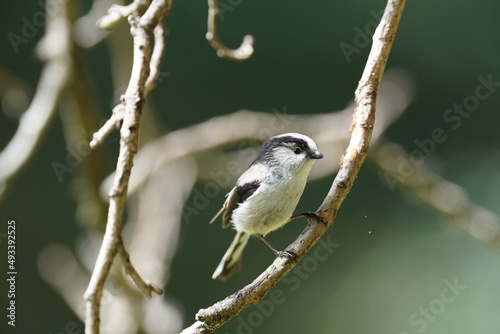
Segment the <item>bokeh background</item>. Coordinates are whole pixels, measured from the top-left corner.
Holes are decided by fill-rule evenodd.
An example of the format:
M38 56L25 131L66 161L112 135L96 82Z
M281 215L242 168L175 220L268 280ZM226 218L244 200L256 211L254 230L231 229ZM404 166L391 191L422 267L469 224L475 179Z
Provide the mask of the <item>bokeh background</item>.
M446 218L399 189L391 192L376 166L366 163L326 238L338 246L319 262L313 253L275 289L277 293L268 297L262 307L250 307L221 329L220 333L473 333L497 333L500 326L500 254L491 247L472 238L448 223ZM369 51L359 33L372 26L385 1L220 1L227 6L219 26L221 37L229 47L237 47L245 34L252 34L256 39L254 56L246 62L234 62L218 58L205 39L207 8L206 1L175 1L167 23L169 33L159 81L148 102L155 110L163 132L174 130L241 109L270 112L285 106L290 114L318 113L341 109L351 100ZM407 3L388 66L404 68L415 82L415 98L402 117L387 130L386 137L411 151L417 148L414 140L428 139L435 128L444 128L448 137L425 161L427 167L468 191L470 201L499 215L500 166L500 85L493 86L491 94L454 130L443 118L445 111L474 94L481 76L500 83L499 2L494 0L439 2L414 0ZM61 121L56 116L31 162L21 173L0 205L2 224L0 232L2 255L5 249L6 220L14 218L17 223L17 327L8 327L2 311L1 333L64 333L66 324L73 321L83 333L83 325L58 293L44 282L36 266L40 251L49 244L60 243L74 249L84 226L77 223L74 186L71 174L59 182L51 166L54 161L63 161L67 154ZM222 192L207 208L187 224L182 223L178 247L164 295L182 313L184 325L192 324L197 309L210 305L247 284L273 260L272 252L253 239L245 253L243 271L224 283L211 280L211 275L232 237L232 233L207 224L224 200ZM15 52L7 37L8 32L20 33L24 21L43 9L43 2L2 1L0 17L0 66L34 90L43 65L34 56L34 47L43 34L42 28ZM112 87L112 58L104 41L83 52L83 63L90 75L103 120L107 117L124 87ZM333 180L332 176L309 184L297 211L317 208ZM3 102L0 117L0 148L4 147L15 132L18 119L9 104ZM284 247L300 233L304 223L298 221L269 236L276 247ZM116 134L104 144L109 154L103 174L112 172L117 150ZM5 310L5 255L2 256L1 308ZM0 76L1 93L6 92L11 82ZM347 56L340 45L355 47L357 51ZM80 1L82 13L90 8L91 1ZM127 57L127 49L113 57Z

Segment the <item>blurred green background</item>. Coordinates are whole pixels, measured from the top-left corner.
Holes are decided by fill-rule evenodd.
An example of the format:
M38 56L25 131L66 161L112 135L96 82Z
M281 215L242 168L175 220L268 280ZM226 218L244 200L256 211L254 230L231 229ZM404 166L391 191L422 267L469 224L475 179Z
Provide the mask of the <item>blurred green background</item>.
M326 237L339 246L320 262L313 252L276 287L275 301L269 296L261 307L251 307L220 329L221 333L497 333L500 326L500 262L498 253L448 225L444 219L401 191L390 192L376 169L366 164ZM237 47L245 34L252 34L256 39L254 56L246 62L234 62L218 58L205 39L207 7L206 1L175 1L167 23L169 31L166 54L162 66L163 79L151 94L150 99L167 130L173 130L240 109L268 111L286 106L289 113L319 113L343 108L353 95L369 51L369 46L358 47L359 51L346 58L340 46L343 42L355 47L357 31L374 22L374 13L384 9L385 1L222 1L230 7L219 26L221 38L228 46ZM500 86L454 131L442 118L445 111L474 93L480 76L500 83L500 2L493 0L443 2L414 0L407 3L388 66L405 68L414 77L417 97L398 122L393 124L385 135L410 151L416 149L414 140L428 138L435 127L447 128L448 138L426 162L443 177L465 188L473 202L500 215L500 130ZM57 117L28 167L21 173L7 197L0 205L2 254L5 254L5 222L13 217L17 222L17 327L7 328L4 313L0 327L14 333L60 333L71 320L84 327L59 296L42 281L36 267L37 253L47 244L57 242L73 247L82 227L75 224L75 204L71 194L71 176L59 183L51 167L52 161L63 161L67 154L60 121ZM210 279L212 272L233 236L231 232L206 224L225 199L220 195L191 223L182 225L180 242L165 295L175 301L184 316L185 325L192 324L197 309L208 306L247 284L273 260L272 252L253 239L245 253L243 271L224 284ZM36 43L43 34L42 29L15 53L6 36L8 32L20 33L23 17L30 18L41 9L40 2L4 2L0 16L1 45L0 64L35 88L42 65L32 54ZM111 87L110 59L105 41L85 53L85 63L96 85L95 90L106 118L116 102L116 94ZM309 184L297 211L314 209L319 206L334 176ZM304 223L297 221L268 237L278 247L284 247L300 233ZM4 147L16 130L17 120L2 112L0 116L0 148ZM113 152L117 151L116 141L108 140L105 145ZM460 286L454 293L442 293L453 284ZM2 289L2 310L6 308L6 296ZM452 302L444 302L446 297L456 296ZM89 1L83 1L83 10L90 6ZM2 259L2 278L6 262Z

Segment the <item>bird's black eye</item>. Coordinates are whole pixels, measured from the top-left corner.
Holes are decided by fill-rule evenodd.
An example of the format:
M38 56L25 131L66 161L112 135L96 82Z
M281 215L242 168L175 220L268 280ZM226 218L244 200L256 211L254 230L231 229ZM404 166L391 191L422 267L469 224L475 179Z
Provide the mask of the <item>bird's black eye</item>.
M299 154L302 152L302 148L301 148L297 146L296 146L292 149L294 153L298 155Z

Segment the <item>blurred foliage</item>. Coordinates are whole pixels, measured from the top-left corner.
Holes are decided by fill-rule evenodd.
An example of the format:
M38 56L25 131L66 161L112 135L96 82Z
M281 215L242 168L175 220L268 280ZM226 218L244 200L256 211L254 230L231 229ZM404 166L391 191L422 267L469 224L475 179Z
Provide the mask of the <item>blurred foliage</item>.
M492 333L500 327L499 254L448 226L442 218L399 191L390 192L375 168L365 165L328 236L340 246L326 259L319 261L310 253L309 267L302 267L307 279L290 272L289 279L298 278L298 284L283 282L275 289L283 294L266 300L267 309L250 308L218 332L225 333L450 333ZM220 1L228 6L219 27L221 36L228 46L236 47L248 32L255 36L255 55L247 62L232 62L218 58L205 39L207 7L205 1L175 1L168 20L167 52L162 67L161 78L150 99L166 129L177 129L242 108L266 111L287 106L289 113L316 113L340 109L351 99L369 50L368 46L360 47L348 62L340 47L341 43L361 46L363 37L356 35L374 22L374 14L384 7L385 1L328 2L324 1ZM499 162L500 86L454 130L442 119L446 111L475 93L478 77L492 75L493 81L500 82L499 2L494 0L443 2L414 0L407 3L388 66L398 66L408 70L416 79L417 97L402 118L389 129L387 137L411 150L416 149L415 140L429 138L434 128L444 128L449 137L425 161L444 177L466 188L474 202L500 215L498 203L500 192ZM8 197L0 206L2 219L15 218L18 225L18 322L15 333L60 333L70 321L79 322L60 297L41 281L36 266L37 253L45 245L56 241L74 247L76 238L83 228L75 223L75 206L71 193L71 174L59 183L51 167L53 161L64 161L67 154L59 120L54 123L28 168L21 173ZM274 255L253 239L244 255L243 271L226 283L212 281L210 276L233 235L207 223L223 201L222 193L210 206L188 224L182 226L180 244L165 295L176 300L188 325L199 308L207 306L248 283L272 261ZM3 2L0 24L4 37L1 41L0 64L34 88L42 66L33 56L33 48L43 33L42 28L15 53L6 36L9 32L20 33L24 21L41 10L40 2ZM107 45L103 42L85 53L85 61L92 76L104 119L108 116L119 92L113 91L110 82L110 60ZM316 209L331 184L331 178L309 184L297 211ZM301 231L304 221L296 221L268 237L278 247L284 247ZM4 147L16 129L16 121L4 112L0 116L0 147ZM443 302L443 290L456 280L465 287L451 303ZM116 141L108 140L105 145L111 151L117 150ZM429 309L427 318L421 308Z

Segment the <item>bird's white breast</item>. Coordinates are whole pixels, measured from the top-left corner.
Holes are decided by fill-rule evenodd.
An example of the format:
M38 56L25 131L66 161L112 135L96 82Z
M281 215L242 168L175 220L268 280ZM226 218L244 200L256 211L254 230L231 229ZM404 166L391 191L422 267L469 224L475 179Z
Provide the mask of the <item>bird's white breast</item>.
M297 174L293 175L286 173L277 178L273 178L272 183L267 180L263 181L257 191L244 202L239 205L233 212L231 220L236 230L252 234L258 234L265 235L281 227L288 222L297 205L305 186L309 172L312 167L312 163L311 166L304 166Z

